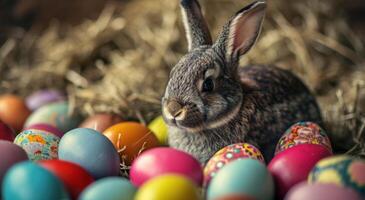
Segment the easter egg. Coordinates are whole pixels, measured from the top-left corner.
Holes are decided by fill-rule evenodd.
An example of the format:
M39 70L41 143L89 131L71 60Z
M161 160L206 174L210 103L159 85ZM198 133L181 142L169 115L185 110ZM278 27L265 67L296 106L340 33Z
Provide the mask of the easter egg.
M114 145L117 149L120 154L122 163L127 164L125 165L130 165L133 160L143 151L151 148L156 147L160 144L157 139L153 133L147 128L141 124L136 122L121 122L106 129L103 133Z
M311 144L301 144L288 149L276 155L271 161L268 166L269 171L271 172L274 178L276 185L277 194L279 198L283 198L289 189L296 184L306 180L311 170L315 165L318 161L326 157L331 156L331 152L325 147L321 145Z
M126 179L121 177L107 177L109 178L104 178L97 181L92 184L85 189L80 196L79 200L95 200L99 199L110 200L134 200L134 197L137 189Z
M9 170L4 179L3 184L2 192L4 200L24 200L28 199L45 200L61 200L68 199L68 196L64 187L62 183L52 173L32 162L22 162L15 165Z
M271 175L263 163L254 159L246 158L236 160L229 163L218 172L211 181L208 187L207 192L207 199L212 200L223 197L229 195L242 195L259 200L269 200L274 198L274 184L273 179Z
M152 200L200 200L201 198L198 190L196 185L189 179L183 176L178 175L174 174L165 174L167 175L162 175L154 178L145 183L138 191L136 195L135 200L147 200L145 199Z
M6 124L0 120L0 140L2 140L13 141L15 137L15 134L11 128Z
M262 162L263 163L265 163L264 158L260 151L254 146L250 144L246 143L239 143L235 144L229 145L223 148L214 154L210 160L207 163L204 169L204 185L207 186L212 177L214 177L218 170L219 170L228 163L234 160L244 158L250 158L258 160Z
M80 118L79 117L75 115L71 115L69 112L69 106L67 102L58 102L49 104L43 106L32 113L27 120L24 127L28 127L34 124L44 123L47 124L51 125L57 128L62 132L64 133L72 129L77 127L80 122Z
M255 198L250 197L243 195L236 195L232 194L234 195L228 195L213 199L216 200L255 200Z
M52 173L61 180L70 195L73 199L77 199L79 195L87 186L91 184L94 180L88 172L80 166L74 163L68 162L69 161L57 160L45 160L39 162L40 165Z
M288 193L285 198L285 200L360 200L362 199L359 194L357 194L354 190L336 185L334 184L308 184L304 182L294 186Z
M34 161L41 160L57 159L58 145L60 138L57 136L51 133L39 130L26 130L22 132L15 138L14 143L22 147L26 152L30 160Z
M26 99L26 104L30 110L31 109L33 111L47 104L55 102L62 101L66 99L65 95L61 92L56 90L50 89L46 89L44 90L40 90L33 93L29 96Z
M135 160L132 165L130 171L130 180L134 185L139 186L151 178L165 174L172 173L179 174L187 177L194 181L197 185L201 185L203 176L200 164L195 158L188 154L182 151L176 149L165 147L160 147L158 148L154 148L144 152L139 156Z
M159 140L160 144L165 145L167 144L167 136L168 138L167 131L167 127L164 121L162 116L160 116L156 118L151 122L149 123L148 128L154 133L158 140Z
M55 127L51 125L42 123L37 123L39 124L34 124L29 126L29 127L24 128L24 130L30 130L32 129L44 131L54 134L59 137L61 138L64 134L64 133L60 131L60 130Z
M6 94L8 95L4 95L0 96L0 120L1 120L14 129L18 131L22 129L25 121L28 117L30 115L30 111L27 107L25 103L20 97L14 95Z
M117 176L119 173L119 167L120 163L119 156L116 150L111 142L103 135L95 130L86 128L78 128L70 131L65 134L62 138L59 144L59 159L68 161L73 162L79 165L85 169L96 179L98 179L109 176Z
M97 114L89 117L78 126L81 128L89 128L94 129L100 132L104 132L103 131L111 126L116 124L122 121L122 117L121 119L119 116L111 114Z
M318 162L312 170L308 178L308 183L331 183L346 187L351 188L355 190L362 195L363 198L365 198L365 160L342 155L343 156L335 156L324 159Z
M275 154L277 154L287 149L300 144L317 144L321 145L325 147L330 151L332 152L332 149L330 141L324 130L318 125L316 123L310 122L300 122L291 126L283 135L280 139L276 147Z

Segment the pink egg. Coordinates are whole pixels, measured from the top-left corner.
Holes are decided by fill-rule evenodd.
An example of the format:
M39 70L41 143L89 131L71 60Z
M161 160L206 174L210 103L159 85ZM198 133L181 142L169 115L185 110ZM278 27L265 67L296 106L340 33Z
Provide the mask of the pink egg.
M203 177L202 170L200 164L194 157L189 154L182 151L171 148L165 147L158 147L146 151L136 158L132 164L130 171L130 179L132 183L136 186L141 186L145 182L150 179L157 176L165 174L174 173L183 175L193 180L196 184L201 185Z
M334 184L308 184L304 182L299 184L298 184L291 189L288 193L285 198L285 200L340 200L360 200L362 199L359 194L357 194L354 190L336 185Z
M57 128L51 125L43 123L36 123L38 124L33 124L25 128L24 129L24 130L28 130L32 129L45 131L53 134L61 138L64 134L63 132L62 132Z
M319 160L326 157L331 156L332 153L325 147L321 145L311 144L301 144L288 149L276 155L271 161L268 166L269 171L271 172L274 177L277 195L282 199L290 188L296 184L305 180L306 180L311 170Z

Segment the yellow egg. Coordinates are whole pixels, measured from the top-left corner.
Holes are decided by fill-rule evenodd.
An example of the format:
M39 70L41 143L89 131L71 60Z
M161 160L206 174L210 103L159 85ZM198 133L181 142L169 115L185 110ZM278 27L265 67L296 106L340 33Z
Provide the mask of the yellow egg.
M148 127L156 136L161 144L163 145L167 144L167 127L164 121L162 116L159 116L153 120L148 126Z
M195 184L190 180L180 175L170 174L159 176L150 180L141 186L136 195L135 200L147 200L145 199L152 200L198 200L202 199L199 193L199 191Z

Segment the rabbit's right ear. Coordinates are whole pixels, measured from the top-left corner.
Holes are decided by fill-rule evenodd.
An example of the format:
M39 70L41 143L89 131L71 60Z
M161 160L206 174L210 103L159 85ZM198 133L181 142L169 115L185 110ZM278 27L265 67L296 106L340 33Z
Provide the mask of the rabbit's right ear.
M210 33L206 22L202 14L201 10L200 5L197 1L198 0L181 0L181 10L183 18L184 25L188 42L188 47L189 51L193 49L202 45L211 45L212 41Z

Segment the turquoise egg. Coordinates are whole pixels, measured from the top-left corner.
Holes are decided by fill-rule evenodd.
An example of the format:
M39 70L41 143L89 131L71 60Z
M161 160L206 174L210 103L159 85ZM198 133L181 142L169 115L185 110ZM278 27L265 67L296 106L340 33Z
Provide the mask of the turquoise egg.
M45 105L38 109L29 116L25 123L25 127L28 127L34 124L40 124L38 123L48 124L53 126L57 128L64 133L72 129L77 127L80 123L82 119L78 116L74 114L75 115L70 115L69 110L69 106L68 102L64 101L63 102L59 102Z
M274 198L274 185L272 176L266 168L264 164L257 160L247 158L236 160L224 166L215 176L211 181L207 191L207 199L211 200L223 197L229 195L243 195L254 199L261 200L269 200Z
M34 163L29 161L25 162L22 162L13 166L8 172L5 176L2 189L3 199L6 200L62 200L69 199L65 189L63 185L58 178L50 172Z
M110 178L105 178L101 179L87 187L82 193L80 196L79 200L95 200L97 199L112 200L116 199L121 200L133 200L136 192L137 191L136 187L131 184L127 179L119 177L108 177Z

